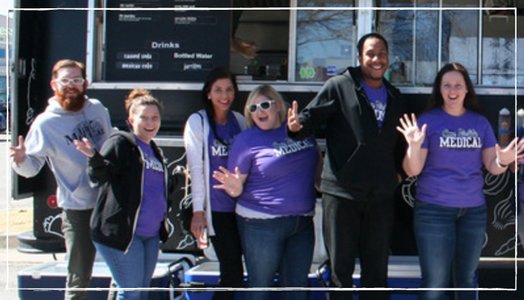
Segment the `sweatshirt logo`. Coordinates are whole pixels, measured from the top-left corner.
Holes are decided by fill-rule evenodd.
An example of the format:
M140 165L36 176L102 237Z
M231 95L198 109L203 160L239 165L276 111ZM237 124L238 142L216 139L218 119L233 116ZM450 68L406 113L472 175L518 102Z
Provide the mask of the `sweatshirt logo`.
M75 139L80 140L78 139L87 138L92 142L96 144L101 140L105 133L103 126L99 122L95 120L86 120L77 124L73 131L71 135L65 135L64 137L66 140L67 144L72 144Z
M310 141L308 140L296 141L289 138L284 142L280 142L282 143L277 142L273 143L273 146L276 156L283 156L289 154L295 153L303 150L306 149L314 147L314 144Z
M475 149L482 148L482 142L476 130L472 129L467 130L459 128L457 132L452 131L448 129L443 129L440 139L440 148L459 149Z

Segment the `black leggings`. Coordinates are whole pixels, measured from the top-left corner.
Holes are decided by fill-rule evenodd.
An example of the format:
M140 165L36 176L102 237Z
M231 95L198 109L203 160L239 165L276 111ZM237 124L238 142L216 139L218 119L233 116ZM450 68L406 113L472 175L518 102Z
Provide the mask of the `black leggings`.
M240 238L237 227L236 216L234 212L212 212L212 219L215 235L211 237L211 241L218 259L220 267L220 287L243 287L243 276L242 253ZM213 299L233 299L233 293L228 291L229 292L215 292Z
M371 191L363 197L353 200L346 199L326 194L323 195L323 231L324 239L330 260L331 274L331 283L333 287L353 287L352 275L354 271L356 258L360 258L361 274L360 287L387 287L387 275L388 259L394 216L394 209L393 194L378 193L375 191ZM388 299L388 293L379 293L375 292L365 293L360 292L360 299ZM330 299L347 299L350 294L346 292L345 294L330 293Z

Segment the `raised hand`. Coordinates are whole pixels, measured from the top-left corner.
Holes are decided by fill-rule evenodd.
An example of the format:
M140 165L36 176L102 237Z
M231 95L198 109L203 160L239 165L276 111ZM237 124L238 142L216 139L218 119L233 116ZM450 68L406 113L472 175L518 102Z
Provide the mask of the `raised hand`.
M524 139L521 138L518 143L517 146L517 160L521 160L524 159Z
M26 158L26 150L24 144L24 139L22 135L18 136L18 145L9 147L10 153L10 157L13 161L15 163L18 165L23 162Z
M396 127L397 130L402 133L408 145L413 146L420 146L424 140L427 126L425 124L419 129L415 114L411 114L411 118L405 113L402 118L400 118L401 127L399 126Z
M235 168L235 172L231 173L230 171L223 167L219 167L219 170L215 170L213 173L213 177L222 184L218 185L214 185L213 188L217 189L221 189L225 191L229 195L232 197L238 197L242 193L243 189L243 184L245 180L246 176L241 174L238 168L239 167Z
M288 130L292 132L297 132L301 130L302 128L302 124L301 124L299 119L298 104L296 101L293 101L291 106L288 110L288 114L287 118L288 122Z
M522 152L524 149L524 143L522 140L518 142L518 138L514 138L503 150L497 143L495 146L496 154L496 158L499 164L507 166L517 159L521 159L524 154Z
M87 138L82 138L82 140L74 140L74 144L75 144L77 150L84 154L86 156L90 158L94 156L94 153L93 146L89 141Z

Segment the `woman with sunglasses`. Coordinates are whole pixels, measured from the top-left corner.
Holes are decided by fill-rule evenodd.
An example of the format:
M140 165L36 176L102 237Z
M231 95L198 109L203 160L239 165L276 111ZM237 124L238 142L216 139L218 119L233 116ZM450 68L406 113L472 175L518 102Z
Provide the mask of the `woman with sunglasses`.
M317 145L313 137L298 141L293 140L288 137L286 120L287 108L282 96L271 86L261 85L251 92L245 105L244 114L249 129L239 134L233 143L228 161L228 168L221 167L212 174L221 184L215 185L214 189L223 190L229 195L237 199L236 211L248 276L249 287L272 287L274 277L278 272L280 287L308 287L307 278L312 260L314 243L314 231L313 218L316 196L314 186L314 180L318 157ZM270 293L266 291L249 294L248 299L270 299ZM294 299L307 299L307 292L288 292L288 296Z
M211 177L211 171L227 163L229 149L234 137L245 128L244 118L240 113L232 111L231 108L238 90L235 78L226 68L216 68L209 73L203 87L201 97L204 108L192 114L185 125L184 136L184 141L191 180L193 215L191 222L191 231L196 238L203 239L207 230L220 265L220 287L243 287L243 271L241 247L234 210L235 202L229 195L219 190L211 189L211 185L219 183ZM213 299L233 299L233 293L228 291L214 293Z

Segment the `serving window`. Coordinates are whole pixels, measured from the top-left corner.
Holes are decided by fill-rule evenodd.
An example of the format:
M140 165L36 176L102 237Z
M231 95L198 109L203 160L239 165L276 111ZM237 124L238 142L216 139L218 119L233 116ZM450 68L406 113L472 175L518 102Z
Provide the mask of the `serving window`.
M512 0L340 0L269 0L265 1L209 0L90 0L90 7L99 8L90 12L90 31L88 35L88 64L91 82L98 83L140 82L159 83L160 88L165 83L201 83L210 69L218 65L229 66L241 83L264 81L296 85L319 85L330 77L357 63L356 43L359 37L368 32L377 31L385 36L390 46L390 67L386 77L397 85L408 87L429 87L438 69L447 62L460 62L468 68L473 81L477 86L507 88L524 86L524 52L515 50L524 48L524 7Z

